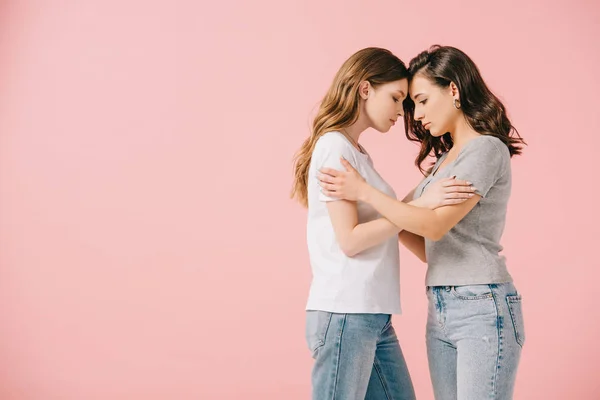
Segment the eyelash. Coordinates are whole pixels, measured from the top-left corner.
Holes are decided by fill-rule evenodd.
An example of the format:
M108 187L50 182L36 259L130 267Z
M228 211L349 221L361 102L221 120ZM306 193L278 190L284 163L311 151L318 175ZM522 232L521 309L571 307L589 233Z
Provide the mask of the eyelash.
M421 101L418 103L425 105L425 104L427 100L428 99L426 99Z
M394 102L398 103L396 102L400 101L395 97L393 97Z

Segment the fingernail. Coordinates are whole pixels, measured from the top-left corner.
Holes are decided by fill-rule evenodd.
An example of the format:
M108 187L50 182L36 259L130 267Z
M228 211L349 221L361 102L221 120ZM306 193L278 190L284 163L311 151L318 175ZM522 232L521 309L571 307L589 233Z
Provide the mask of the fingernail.
M469 185L472 185L472 182L467 181L468 186Z
M474 194L473 193L469 193L469 197L473 197Z

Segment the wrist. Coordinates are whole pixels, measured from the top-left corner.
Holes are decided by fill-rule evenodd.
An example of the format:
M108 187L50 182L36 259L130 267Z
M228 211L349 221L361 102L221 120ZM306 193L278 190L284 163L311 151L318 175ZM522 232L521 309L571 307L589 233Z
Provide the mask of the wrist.
M409 203L411 205L422 208L430 209L432 210L436 208L436 205L432 203L427 202L424 197L418 197L420 198L416 199Z
M415 199L407 203L407 204L418 207L424 207L423 201L422 198L417 198L419 199Z
M369 185L365 182L363 182L359 190L358 195L358 200L362 202L369 203L372 197L372 193L374 189L373 187Z

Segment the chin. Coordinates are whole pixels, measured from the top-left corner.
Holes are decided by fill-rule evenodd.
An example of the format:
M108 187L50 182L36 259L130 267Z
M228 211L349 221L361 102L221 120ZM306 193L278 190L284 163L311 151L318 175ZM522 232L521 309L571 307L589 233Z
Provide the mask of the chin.
M386 133L390 131L391 127L392 126L387 126L389 127L378 128L380 127L375 127L374 129L381 133Z

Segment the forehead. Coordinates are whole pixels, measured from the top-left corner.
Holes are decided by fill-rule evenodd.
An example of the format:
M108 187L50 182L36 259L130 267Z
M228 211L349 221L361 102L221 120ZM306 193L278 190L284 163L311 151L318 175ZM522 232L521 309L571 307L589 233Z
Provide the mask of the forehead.
M401 92L405 95L407 95L408 91L408 80L406 79L402 79L397 81L389 82L384 85L387 90L394 92Z
M434 87L430 80L425 77L421 75L416 75L411 81L409 91L410 91L410 95L413 99L417 95L421 93L425 94L430 92Z

